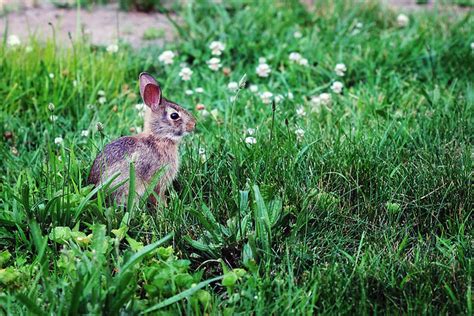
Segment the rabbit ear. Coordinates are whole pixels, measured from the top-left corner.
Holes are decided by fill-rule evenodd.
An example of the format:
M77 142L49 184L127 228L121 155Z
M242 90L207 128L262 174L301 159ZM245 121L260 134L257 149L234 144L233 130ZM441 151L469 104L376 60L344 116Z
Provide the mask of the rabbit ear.
M146 105L150 107L153 111L157 110L161 102L161 89L156 80L152 76L144 72L139 75L140 89L140 93L143 100Z

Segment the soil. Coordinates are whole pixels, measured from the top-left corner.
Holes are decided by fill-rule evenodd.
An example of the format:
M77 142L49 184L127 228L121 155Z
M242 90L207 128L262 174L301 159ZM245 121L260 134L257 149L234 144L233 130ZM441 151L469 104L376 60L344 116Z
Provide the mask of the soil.
M105 45L116 44L118 40L126 42L135 47L139 47L154 44L162 45L166 41L171 41L175 36L175 31L172 24L164 14L154 13L149 14L140 12L126 12L120 11L117 4L102 6L96 6L90 11L86 10L68 9L57 8L47 2L34 6L25 6L18 10L7 15L0 17L0 36L3 36L8 24L8 34L15 34L24 42L32 35L42 41L52 37L54 29L58 43L70 43L69 32L74 40L78 36L85 36L93 45ZM154 29L154 33L159 35L151 40L144 40L144 31ZM172 19L176 20L177 17L172 15Z
M454 12L456 13L470 10L474 7L463 7L452 3L455 1L451 0L425 0L426 3L422 4L418 4L419 1L415 0L378 0L386 6L389 7L398 12L406 12L424 10L440 10ZM299 0L304 4L310 8L313 8L317 0ZM368 0L349 0L358 4L370 1Z
M398 11L404 10L405 11L431 10L439 10L457 12L457 13L462 12L468 11L472 9L472 7L462 6L454 4L454 0L430 0L424 1L427 3L417 4L417 0L382 0L384 3Z

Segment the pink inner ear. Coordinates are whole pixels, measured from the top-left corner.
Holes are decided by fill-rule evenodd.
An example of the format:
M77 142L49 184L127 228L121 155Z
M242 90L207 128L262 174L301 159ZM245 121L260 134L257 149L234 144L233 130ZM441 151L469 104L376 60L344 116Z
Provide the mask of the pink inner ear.
M156 85L152 83L148 84L144 87L143 95L143 99L146 105L150 107L152 110L156 110L159 105L161 101L161 92L160 88Z
M140 74L139 79L140 87L140 91L142 98L144 95L144 91L145 87L149 84L153 84L157 86L159 86L155 79L150 75L147 73L144 72Z

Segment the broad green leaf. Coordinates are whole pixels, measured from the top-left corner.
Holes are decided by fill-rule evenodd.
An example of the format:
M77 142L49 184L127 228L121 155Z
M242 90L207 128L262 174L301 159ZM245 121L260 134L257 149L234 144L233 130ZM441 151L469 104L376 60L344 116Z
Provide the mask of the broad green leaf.
M162 244L166 242L171 239L174 235L174 233L170 233L161 239L156 242L146 246L141 249L130 258L129 259L120 269L121 273L122 273L130 268L145 256L157 248Z
M7 250L0 252L0 268L1 268L9 261L11 257L11 253Z
M271 251L270 243L271 237L271 230L270 221L266 205L260 193L259 187L255 184L253 187L256 205L255 206L254 216L255 220L256 234L257 240L259 240L266 254L269 254Z
M226 287L231 287L235 285L238 279L238 275L233 271L229 271L231 272L226 273L223 278L222 281L222 285Z
M20 271L19 273L15 268L11 267L9 267L5 269L0 269L0 284L6 285L10 284L16 280L20 275Z
M126 239L130 246L132 251L134 252L138 252L140 250L144 247L142 242L139 242L127 235L126 238Z
M54 228L53 229L49 235L49 238L54 241L61 244L65 244L66 242L72 238L72 232L70 228L66 227L59 226Z
M189 297L196 292L201 289L213 282L215 282L222 279L223 277L224 276L219 276L214 278L213 278L199 283L189 289L184 291L165 300L145 310L143 313L144 314L152 312L167 306L177 302L185 298Z
M110 231L116 236L116 237L120 242L124 237L125 239L126 234L128 230L128 227L126 226L122 226L118 229L114 229Z

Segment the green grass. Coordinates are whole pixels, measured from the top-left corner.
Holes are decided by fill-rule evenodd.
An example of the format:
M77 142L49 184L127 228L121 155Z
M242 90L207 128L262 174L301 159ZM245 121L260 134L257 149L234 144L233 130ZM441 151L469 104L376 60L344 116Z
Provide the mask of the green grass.
M412 14L408 28L397 28L395 12L386 11L375 4L355 5L345 2L321 1L311 13L295 1L286 5L275 3L217 5L193 4L183 8L179 39L166 47L178 53L173 65L165 66L157 60L162 48L150 47L135 52L122 45L116 54L78 42L69 50L50 42L44 46L33 41L16 48L0 45L1 146L0 243L0 314L154 313L242 314L365 314L372 313L449 314L473 314L473 289L474 249L472 171L474 98L473 81L474 53L470 47L474 25L472 15L456 17L434 12ZM183 142L180 174L169 193L168 207L155 209L136 204L125 208L104 205L107 185L94 190L85 183L91 163L104 144L143 124L134 105L139 101L137 77L142 70L154 74L162 85L166 96L192 110L198 119L197 132ZM212 57L208 45L218 39L227 45L220 58L223 66L231 69L230 75L211 71L205 62ZM273 109L247 88L252 84L275 95L293 93ZM332 103L313 113L310 98L323 92L332 93ZM260 57L265 57L273 70L268 78L259 78L254 71ZM288 55L296 50L310 61L307 68L289 62ZM192 81L182 82L177 74L183 61L193 69ZM229 81L238 81L246 74L247 86L235 93L226 88ZM203 117L194 107L199 103L218 111L217 117ZM244 143L246 128L256 128L256 145ZM333 94L329 87L335 79L344 83L343 95ZM344 77L337 77L332 69L341 61L348 67ZM204 93L188 95L184 91L202 86ZM294 133L299 127L306 132L300 141ZM295 114L298 107L305 107L305 117ZM53 142L60 135L65 140L61 146ZM97 132L96 123L102 122L103 132ZM199 148L205 148L205 160L199 155ZM294 38L294 31L302 32L302 38ZM89 137L80 136L83 130L89 130ZM106 102L98 102L103 90ZM357 21L364 25L355 32Z
M143 35L143 39L146 40L153 40L161 38L163 38L165 34L164 31L165 30L160 30L156 28L152 27L147 29L146 29Z

